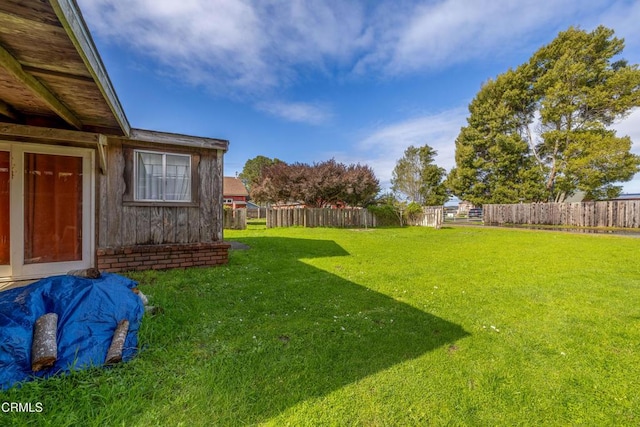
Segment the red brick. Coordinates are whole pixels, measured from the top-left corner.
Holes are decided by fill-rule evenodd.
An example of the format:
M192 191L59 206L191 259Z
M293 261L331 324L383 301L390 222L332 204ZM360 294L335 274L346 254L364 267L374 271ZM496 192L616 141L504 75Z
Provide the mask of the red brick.
M100 269L104 271L114 271L135 270L181 268L200 266L210 266L228 263L228 249L230 245L218 242L208 243L165 245L144 245L119 248L101 248L96 251L97 263Z

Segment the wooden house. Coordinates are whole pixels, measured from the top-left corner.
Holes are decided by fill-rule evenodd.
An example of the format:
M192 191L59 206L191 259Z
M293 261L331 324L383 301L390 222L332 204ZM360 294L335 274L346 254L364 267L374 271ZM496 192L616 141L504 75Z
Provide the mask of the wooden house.
M223 242L222 212L223 156L228 148L228 141L131 128L75 0L0 0L0 281L31 279L91 267L115 271L213 265L227 262L228 245Z
M235 209L246 208L249 194L244 184L240 179L233 177L224 177L223 184L223 199L224 205Z

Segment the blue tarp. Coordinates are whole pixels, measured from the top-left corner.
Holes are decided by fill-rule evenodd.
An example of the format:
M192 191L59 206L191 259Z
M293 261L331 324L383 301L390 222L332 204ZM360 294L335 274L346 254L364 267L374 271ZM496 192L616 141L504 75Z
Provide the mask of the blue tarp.
M117 274L103 273L100 279L88 279L65 275L46 278L25 287L12 289L0 293L0 389L6 389L21 381L44 377L79 369L103 365L117 324L124 319L129 320L129 332L123 349L123 362L135 356L137 349L137 334L144 312L142 301L131 289L137 286L136 282ZM57 337L57 361L52 367L39 372L31 372L31 352L34 324L39 317L47 313L58 314Z

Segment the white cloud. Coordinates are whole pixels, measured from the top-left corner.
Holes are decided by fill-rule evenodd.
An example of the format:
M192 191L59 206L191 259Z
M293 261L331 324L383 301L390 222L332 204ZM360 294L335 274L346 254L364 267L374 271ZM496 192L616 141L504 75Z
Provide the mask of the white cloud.
M480 0L471 2L466 0L446 0L417 5L399 37L387 69L394 74L425 69L441 69L452 64L462 63L475 59L487 59L519 49L524 49L532 52L539 47L541 29L549 34L549 28L563 30L568 26L580 24L576 20L585 15L585 11L591 11L596 15L605 8L610 6L610 0L586 0L579 2L572 0L554 0L550 1L532 0ZM615 16L627 14L630 7L627 3L626 7L619 7L616 11Z
M282 95L283 88L305 83L316 77L318 73L340 78L365 75L390 77L433 70L442 70L453 64L460 64L479 59L489 59L519 51L526 58L552 35L570 25L609 25L626 38L632 62L640 62L640 2L624 0L474 0L437 0L429 1L399 0L378 2L333 0L319 1L291 0L283 2L275 0L78 0L90 28L99 37L125 46L144 56L176 80L206 88L216 95L249 98L249 103L267 102ZM262 108L274 114L300 121L315 122L314 114L283 107L280 112Z
M620 30L632 47L638 45L640 10L640 3L621 0L519 0L466 0L361 2L336 0L318 1L291 0L286 2L274 0L80 0L81 7L92 29L100 36L127 45L180 72L193 83L211 85L216 89L260 91L283 86L305 75L309 70L341 73L373 71L400 74L428 69L442 69L449 65L479 58L490 58L502 52L536 43L532 50L538 48L540 34L585 22L594 26L602 22Z
M222 0L138 0L123 2L115 0L83 0L80 6L91 28L99 35L127 46L159 62L165 67L172 69L183 79L194 84L214 85L214 90L227 84L230 88L267 86L276 84L275 77L266 72L271 68L260 54L267 42L260 33L261 21L250 3L239 1L229 2Z
M640 108L636 108L631 114L624 119L617 123L612 127L616 132L617 136L629 136L633 142L632 151L636 153L636 154L640 154Z
M631 151L640 156L640 108L637 108L627 117L623 120L615 124L612 128L616 130L617 136L629 136L633 143ZM622 184L623 186L623 192L628 193L640 193L640 172L630 181Z
M256 105L257 109L292 122L304 123L314 125L324 124L330 120L332 116L330 109L326 106L319 104L315 104L299 102L268 101L270 102L262 102Z
M623 56L635 63L640 62L640 25L637 24L640 22L640 2L636 1L627 2L629 1L618 0L613 2L611 6L600 16L593 18L597 21L593 25L600 24L615 29L616 37L625 38L625 49Z
M356 3L336 1L324 2L308 2L301 0L282 2L274 1L176 0L80 0L81 8L92 30L102 37L127 46L174 70L179 77L193 84L203 85L225 94L266 92L287 85L306 69L321 70L336 63L348 62L354 52L371 42L363 28L363 14L361 6Z
M435 160L436 164L448 170L455 165L455 140L462 126L466 125L467 108L457 108L435 114L422 116L399 122L383 125L361 138L354 148L354 153L343 153L334 155L338 160L349 163L361 163L371 166L384 187L388 187L392 172L397 162L404 154L405 149L411 145L416 146L428 145L435 149L438 153Z

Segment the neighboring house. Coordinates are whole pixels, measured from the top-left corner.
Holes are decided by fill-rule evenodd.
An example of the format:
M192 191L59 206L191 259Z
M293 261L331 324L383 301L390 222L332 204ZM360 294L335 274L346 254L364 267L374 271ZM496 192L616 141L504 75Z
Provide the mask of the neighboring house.
M609 200L613 201L623 201L640 200L640 193L627 193L625 194L621 194L617 197Z
M26 0L0 2L0 282L36 278L92 267L110 271L168 268L227 263L229 245L222 241L222 164L229 141L136 129L131 128L76 3L72 0Z
M266 209L265 207L261 207L258 205L252 202L248 201L246 205L247 211L247 218L265 218L266 216Z
M249 194L244 184L240 179L233 177L224 177L223 190L224 205L233 208L233 209L246 208Z
M565 198L564 203L579 203L584 201L586 195L587 194L583 191L578 190L573 194L568 197Z
M471 209L475 207L473 203L466 201L461 201L458 206L457 211L457 215L460 216L467 216L470 210Z

